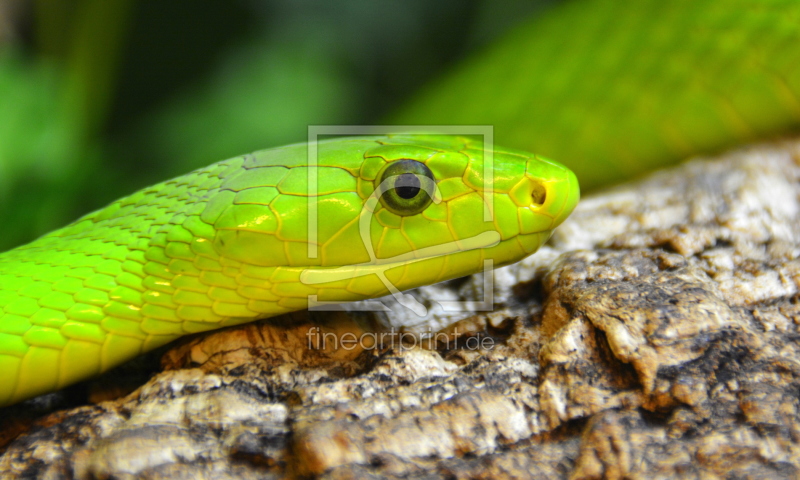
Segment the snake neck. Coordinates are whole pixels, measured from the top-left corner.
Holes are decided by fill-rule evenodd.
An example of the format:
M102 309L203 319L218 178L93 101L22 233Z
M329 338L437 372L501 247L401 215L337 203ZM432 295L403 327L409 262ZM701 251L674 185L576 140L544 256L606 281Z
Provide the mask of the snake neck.
M276 268L247 265L220 257L213 248L214 229L199 217L220 183L217 173L228 167L224 161L204 169L152 187L120 200L38 240L0 255L0 356L11 362L23 362L29 357L55 356L64 359L79 351L85 356L99 358L95 365L75 369L87 376L106 370L134 356L157 347L183 335L250 321L296 309L296 301L284 298L275 292ZM58 385L69 384L66 372L57 381ZM284 278L290 281L291 272L282 272Z

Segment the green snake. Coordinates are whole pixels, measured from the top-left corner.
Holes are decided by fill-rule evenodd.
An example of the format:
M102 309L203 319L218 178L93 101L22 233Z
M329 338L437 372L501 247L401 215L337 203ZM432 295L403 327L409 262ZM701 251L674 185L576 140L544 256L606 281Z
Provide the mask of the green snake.
M321 144L317 196L308 203L306 146L291 146L231 159L137 193L26 246L0 255L0 373L0 405L6 405L90 377L140 353L183 335L304 308L311 296L320 301L343 301L372 297L481 270L483 259L493 259L496 265L513 262L534 251L570 210L579 195L572 176L558 164L512 150L496 149L491 181L477 173L483 160L469 141L445 137L394 137L386 139L336 140ZM798 130L800 123L800 3L795 0L640 0L565 1L520 27L430 86L391 119L401 124L493 124L497 143L558 159L575 171L584 189L623 179L698 152L707 152L749 140ZM434 200L416 205L423 210L411 215L385 195L370 207L369 199L389 163L411 168L421 187L435 184ZM311 244L305 225L311 211L320 225ZM495 218L492 224L476 221L491 204ZM358 218L369 218L366 235Z
M472 137L409 134L403 135L342 138L320 141L311 157L307 144L291 145L232 158L145 189L117 201L27 245L0 254L0 373L0 405L7 405L78 382L182 336L307 308L310 301L342 302L375 297L482 271L485 259L497 266L513 263L536 251L573 209L580 195L575 175L560 164L520 151L491 147Z

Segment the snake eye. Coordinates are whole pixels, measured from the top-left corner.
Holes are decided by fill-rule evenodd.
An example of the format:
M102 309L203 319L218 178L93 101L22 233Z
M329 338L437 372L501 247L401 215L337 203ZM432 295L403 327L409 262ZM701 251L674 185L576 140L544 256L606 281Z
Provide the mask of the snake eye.
M393 213L402 216L410 216L420 213L431 203L435 185L433 174L427 166L417 160L401 159L388 164L376 180L376 189L381 195L380 200L384 207Z

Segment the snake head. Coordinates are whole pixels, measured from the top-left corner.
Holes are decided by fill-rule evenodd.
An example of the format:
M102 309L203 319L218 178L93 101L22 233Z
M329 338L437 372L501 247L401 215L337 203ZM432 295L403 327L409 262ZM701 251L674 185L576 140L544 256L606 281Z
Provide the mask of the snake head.
M214 228L214 236L209 239L218 255L253 268L271 269L270 284L277 278L286 279L282 294L317 295L321 300L342 301L379 296L395 289L400 291L481 271L489 259L494 267L511 264L535 252L572 211L580 197L575 174L560 164L528 153L498 148L485 148L480 139L460 136L407 134L378 137L357 137L319 142L311 155L305 144L257 152L244 158L239 169L226 175L217 191L212 194L200 218Z

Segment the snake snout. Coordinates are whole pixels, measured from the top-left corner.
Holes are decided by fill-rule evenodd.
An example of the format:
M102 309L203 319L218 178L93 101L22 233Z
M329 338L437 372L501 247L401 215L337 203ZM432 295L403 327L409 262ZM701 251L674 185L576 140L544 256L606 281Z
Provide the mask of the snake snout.
M553 228L559 225L571 214L578 202L580 195L578 180L574 173L568 169L564 169L564 175L556 180L547 183L542 204L553 218ZM536 196L533 200L535 204L537 200Z
M579 189L577 179L573 173L567 169L562 167L558 168L552 167L550 171L540 172L536 176L528 175L525 180L516 186L510 193L519 208L519 218L521 226L521 233L525 234L549 231L561 224L569 215L575 207L579 198Z
M576 206L579 198L579 188L577 179L574 173L560 163L534 154L527 161L524 181L518 184L509 192L517 205L531 212L523 213L523 217L532 217L536 220L526 222L522 217L523 230L536 231L551 230L563 222Z

